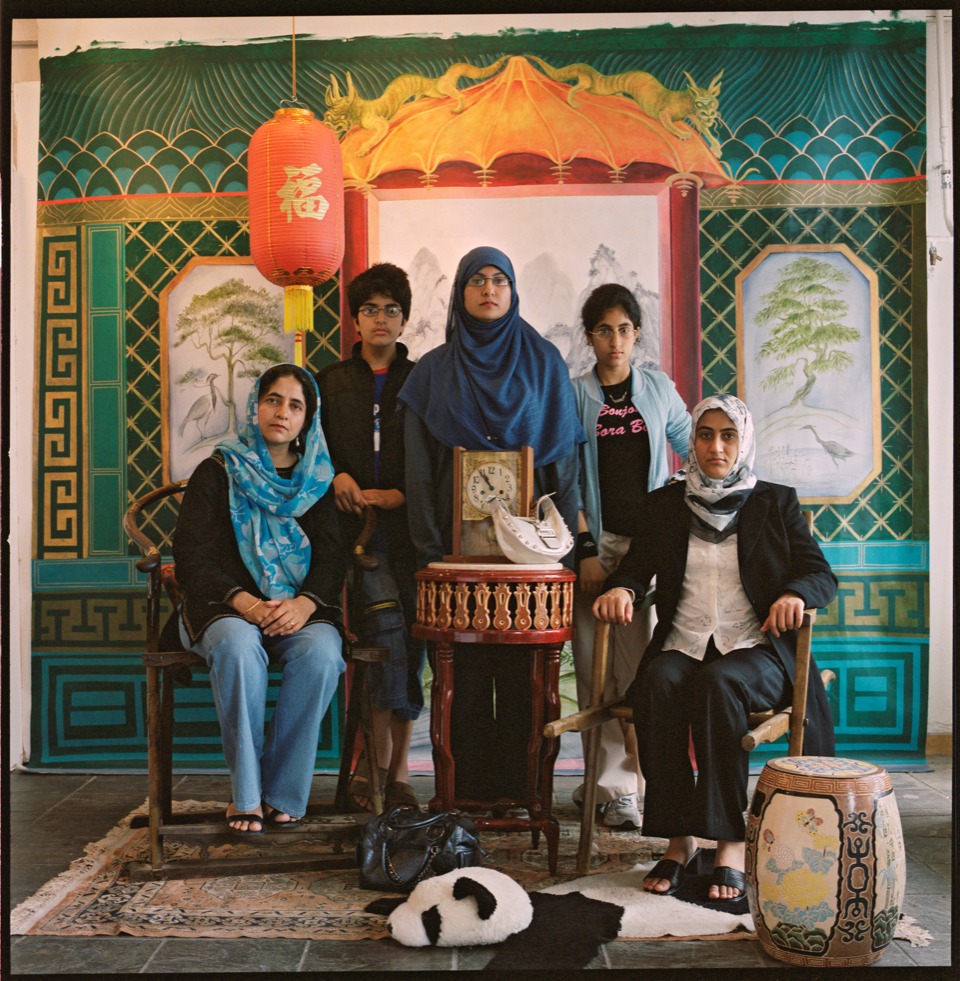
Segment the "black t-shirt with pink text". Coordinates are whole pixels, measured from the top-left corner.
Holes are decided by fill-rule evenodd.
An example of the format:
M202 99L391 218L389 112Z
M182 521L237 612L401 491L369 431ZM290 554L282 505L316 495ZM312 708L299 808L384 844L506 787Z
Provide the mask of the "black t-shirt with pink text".
M649 435L645 421L629 398L629 379L626 385L603 386L605 402L601 409L596 428L598 455L598 470L603 529L613 533L632 537L636 532L636 519L641 504L647 492L650 452Z

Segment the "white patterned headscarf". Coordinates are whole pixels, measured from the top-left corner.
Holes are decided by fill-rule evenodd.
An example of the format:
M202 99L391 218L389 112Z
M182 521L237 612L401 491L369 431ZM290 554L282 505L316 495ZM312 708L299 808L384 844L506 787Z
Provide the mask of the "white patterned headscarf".
M722 540L735 532L740 510L752 491L757 479L753 471L755 452L754 428L750 412L742 401L729 393L706 397L693 409L686 472L685 499L694 516L691 530L701 538L715 542ZM736 427L739 438L738 456L730 472L723 479L713 479L703 474L697 462L695 448L699 420L704 413L716 409L722 411Z

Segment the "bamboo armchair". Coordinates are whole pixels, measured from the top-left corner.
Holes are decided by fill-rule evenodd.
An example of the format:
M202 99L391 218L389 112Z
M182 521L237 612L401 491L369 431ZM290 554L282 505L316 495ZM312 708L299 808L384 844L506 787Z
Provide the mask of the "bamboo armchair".
M595 829L597 778L600 740L595 728L612 719L633 723L632 708L621 700L603 702L608 667L609 624L597 622L595 628L590 700L587 708L547 724L544 729L545 738L558 738L562 733L573 731L587 734L585 741L584 796L576 867L579 875L589 872L590 853ZM813 628L816 617L816 610L805 610L797 639L794 696L791 706L778 710L773 709L751 714L749 718L750 729L740 741L744 750L751 751L761 744L774 741L790 731L788 756L802 755ZM825 687L835 679L834 673L827 668L820 672ZM812 511L803 511L808 527L812 530Z
M123 516L123 529L143 554L136 562L137 569L146 574L146 648L141 660L146 670L148 786L148 814L133 823L149 826L149 861L132 864L129 870L132 879L184 878L265 873L284 870L351 868L356 866L352 847L360 832L357 818L345 813L339 818L316 816L331 813L329 807L309 805L306 819L276 835L266 825L265 834L254 839L257 849L277 854L245 854L231 858L209 858L209 846L236 841L225 821L223 811L174 814L172 792L175 684L189 682L194 669L207 667L200 656L161 636L161 598L165 589L176 607L181 598L173 564L162 562L158 531L147 535L141 526L157 506L180 495L186 487L186 480L166 484L133 501ZM351 646L349 664L352 673L344 745L334 803L334 813L350 811L348 794L357 730L361 732L367 760L374 759L372 714L365 676L366 665L386 659L386 649ZM291 845L293 835L333 842L333 853L318 855L287 848L272 848L273 844ZM200 843L200 859L171 860L165 849L166 840ZM359 576L372 560L362 549L373 528L370 520L356 546L353 576ZM371 768L370 792L377 814L382 808L376 766Z

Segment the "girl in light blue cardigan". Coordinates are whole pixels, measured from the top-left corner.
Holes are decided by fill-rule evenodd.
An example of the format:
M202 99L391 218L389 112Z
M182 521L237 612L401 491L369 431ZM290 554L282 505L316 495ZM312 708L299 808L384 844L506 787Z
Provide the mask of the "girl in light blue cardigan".
M629 361L641 326L641 311L632 292L620 284L607 284L594 290L583 306L582 323L597 360L593 369L573 380L578 413L588 438L581 447L577 558L578 581L575 598L573 651L580 708L586 707L589 701L595 620L590 609L605 578L615 570L630 544L637 512L646 493L666 483L670 472L666 443L679 453L686 453L691 423L689 413L667 374ZM604 824L611 827L640 826L638 798L642 796L642 780L637 759L635 731L615 719L601 726L597 794ZM610 633L608 683L603 700L622 698L635 675L652 629L652 614L645 608L626 626L613 626ZM582 789L576 790L573 799L582 802Z

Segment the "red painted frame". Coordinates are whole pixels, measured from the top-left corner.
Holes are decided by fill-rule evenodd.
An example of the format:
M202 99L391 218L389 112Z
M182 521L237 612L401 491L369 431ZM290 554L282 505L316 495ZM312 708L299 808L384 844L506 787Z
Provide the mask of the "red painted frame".
M610 184L608 171L585 167L559 188L559 193L575 194L588 184L595 190L608 187L610 194L649 193L657 194L660 244L661 367L673 378L679 392L689 407L701 400L702 367L700 349L699 232L699 191L702 181L693 174L653 173L649 166L638 165L624 174L623 184ZM407 171L380 175L377 188L369 191L347 190L344 196L345 246L341 283L345 284L371 264L368 194L376 196L378 190L418 189L426 199L431 192L418 173ZM524 153L498 160L496 175L490 186L556 185L548 161ZM465 188L465 194L483 193L473 172L463 164L449 164L439 170L437 185ZM341 357L347 357L357 339L344 292L341 288ZM646 190L630 192L630 186L646 185Z

